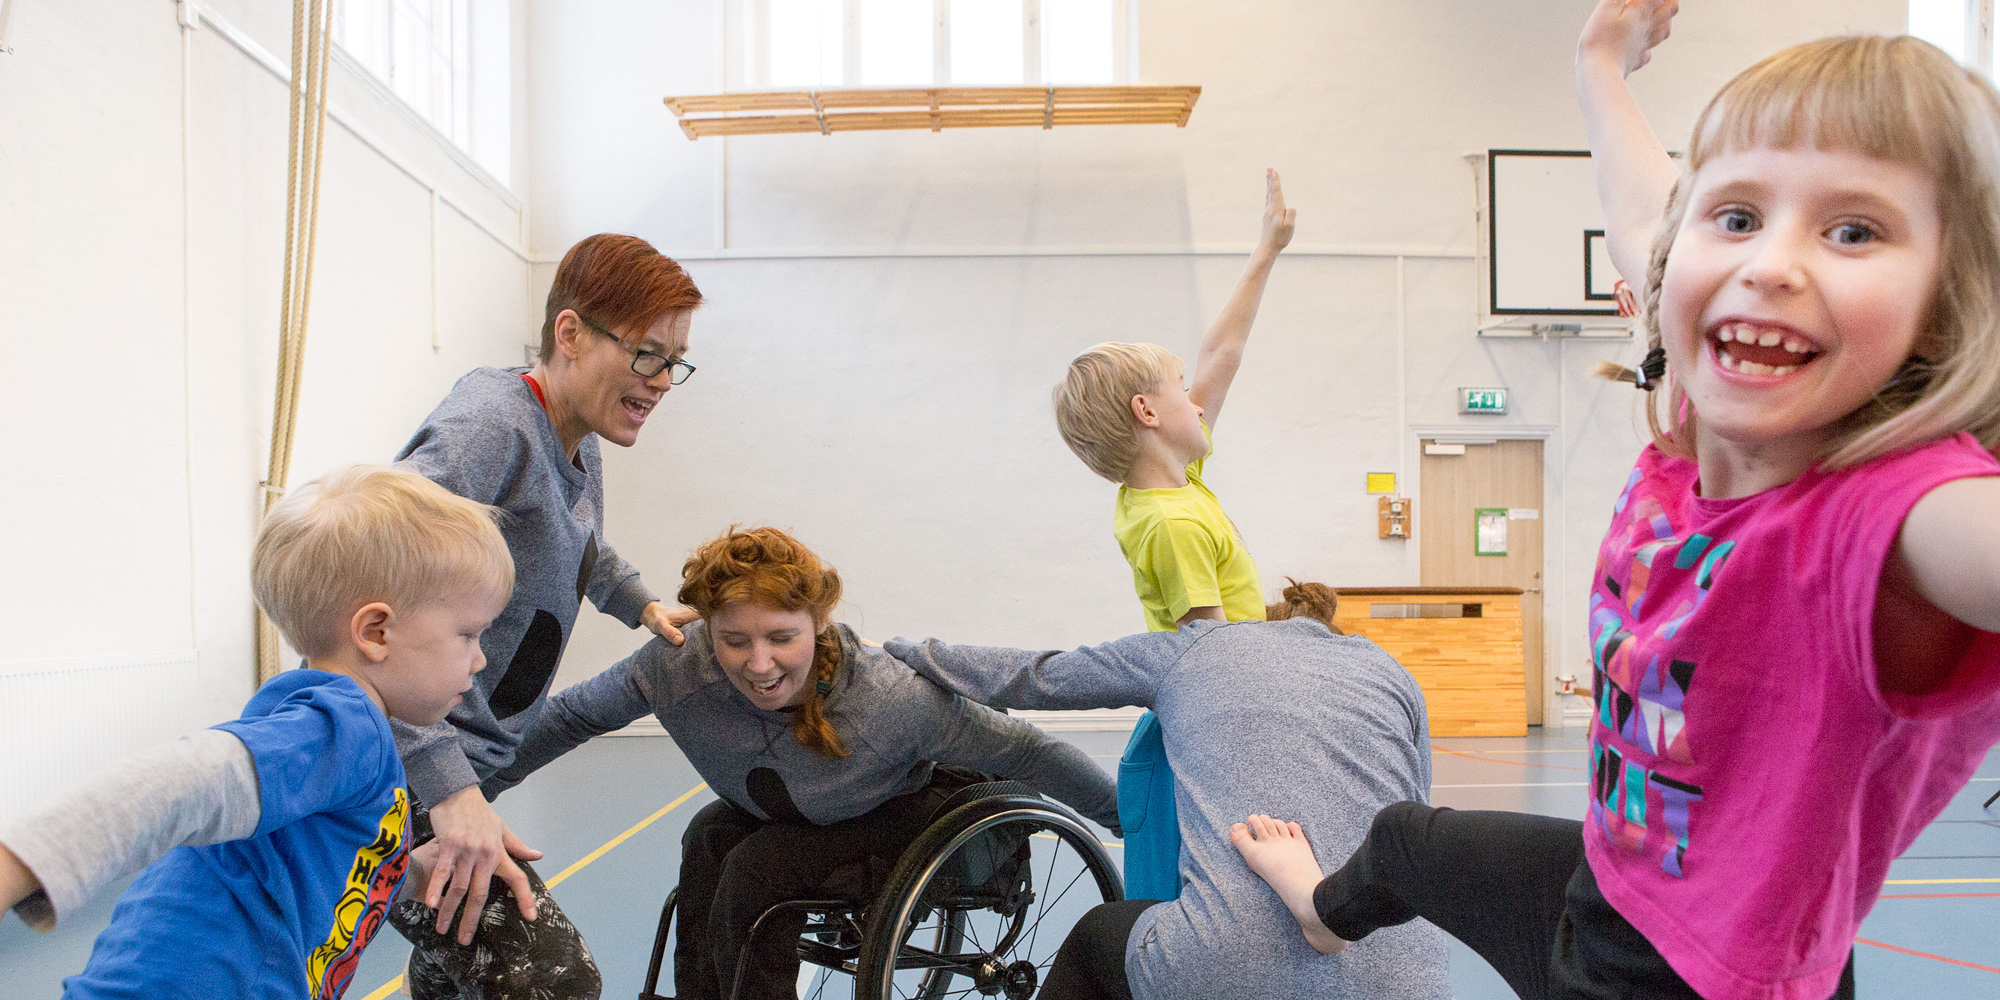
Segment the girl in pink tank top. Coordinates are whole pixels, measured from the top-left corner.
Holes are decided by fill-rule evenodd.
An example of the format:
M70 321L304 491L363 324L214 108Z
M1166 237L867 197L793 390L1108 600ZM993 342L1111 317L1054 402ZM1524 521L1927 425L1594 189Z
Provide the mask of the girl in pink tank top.
M1680 178L1622 81L1666 36L1675 0L1601 0L1579 44L1578 78L1614 260L1623 275L1643 275L1650 351L1639 371L1606 370L1646 390L1653 437L1616 502L1590 594L1590 640L1595 669L1590 808L1580 828L1566 821L1399 806L1384 811L1360 852L1325 880L1296 849L1300 830L1256 816L1235 838L1249 860L1287 899L1317 948L1336 950L1378 928L1423 915L1480 950L1524 997L1703 997L1712 1000L1814 1000L1853 995L1851 947L1893 861L1944 807L2000 738L2000 351L2000 97L1988 82L1916 38L1840 37L1785 49L1725 85L1697 121Z

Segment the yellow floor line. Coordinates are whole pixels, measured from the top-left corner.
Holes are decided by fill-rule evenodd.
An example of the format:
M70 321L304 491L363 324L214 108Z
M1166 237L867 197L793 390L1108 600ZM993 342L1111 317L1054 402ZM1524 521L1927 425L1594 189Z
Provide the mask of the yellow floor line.
M2000 878L1946 878L1942 879L1894 879L1886 880L1885 885L1922 885L1945 884L1981 884L2000 883Z
M581 859L545 881L544 885L552 889L573 874L591 864L674 809L708 788L706 782L698 785L629 828ZM383 1000L401 989L404 979L400 975L366 996L362 1000Z
M553 888L572 874L589 865L672 810L709 787L705 783L701 783L576 862L544 882L548 887Z

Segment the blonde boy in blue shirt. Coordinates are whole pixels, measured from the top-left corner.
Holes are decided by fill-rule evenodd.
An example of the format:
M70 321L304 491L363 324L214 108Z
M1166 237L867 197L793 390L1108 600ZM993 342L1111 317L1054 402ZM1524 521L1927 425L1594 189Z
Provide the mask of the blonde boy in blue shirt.
M1112 530L1133 572L1134 585L1151 631L1173 631L1192 620L1239 621L1266 618L1260 576L1239 532L1200 477L1211 448L1209 435L1236 372L1275 259L1292 238L1296 211L1286 208L1277 171L1266 170L1267 189L1260 238L1228 302L1202 338L1192 384L1185 382L1183 362L1157 344L1099 344L1075 359L1055 393L1056 424L1067 445L1094 472L1120 485ZM1169 900L1178 897L1179 836L1172 778L1158 724L1149 711L1136 728L1120 764L1119 803L1126 848L1125 880L1128 898Z

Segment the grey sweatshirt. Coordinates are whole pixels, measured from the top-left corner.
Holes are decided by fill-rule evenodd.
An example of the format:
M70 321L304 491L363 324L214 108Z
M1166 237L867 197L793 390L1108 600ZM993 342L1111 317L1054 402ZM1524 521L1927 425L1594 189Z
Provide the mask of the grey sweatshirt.
M985 705L1026 709L1080 709L1142 705L1158 713L1173 772L1182 837L1180 899L1144 911L1127 942L1126 969L1135 999L1283 997L1352 1000L1445 1000L1450 996L1444 935L1422 920L1376 932L1331 958L1312 951L1278 896L1252 872L1228 841L1229 827L1254 812L1301 823L1324 871L1333 871L1357 849L1377 811L1398 800L1425 801L1431 775L1426 706L1415 680L1392 658L1364 637L1336 636L1314 620L1296 618L1280 622L1192 623L1178 631L1149 633L1065 653L889 641L884 648L922 675Z
M490 797L579 744L653 712L714 792L761 818L828 824L864 814L891 798L923 788L930 782L933 762L951 764L1022 781L1110 829L1117 830L1116 789L1108 776L1077 748L1049 738L1033 726L971 702L924 679L880 649L862 646L846 626L838 626L846 660L825 700L825 713L852 755L839 759L826 758L798 744L791 734L792 714L756 708L728 681L716 659L705 621L686 626L682 647L655 639L604 673L553 695L526 735L512 762L482 786Z
M654 596L631 567L602 538L603 490L597 437L585 435L574 464L567 459L550 419L520 375L528 369L477 368L463 377L416 431L397 457L455 494L504 509L500 525L516 567L515 589L505 607L480 638L488 665L446 720L423 730L391 720L411 790L424 804L433 804L505 767L541 708L585 596L604 613L633 628Z

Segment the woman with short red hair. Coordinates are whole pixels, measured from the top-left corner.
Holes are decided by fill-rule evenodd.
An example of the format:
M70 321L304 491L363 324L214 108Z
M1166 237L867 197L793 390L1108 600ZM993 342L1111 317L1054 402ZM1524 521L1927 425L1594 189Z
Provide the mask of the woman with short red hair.
M452 492L506 511L500 522L518 572L508 605L479 639L489 665L444 722L422 730L396 723L396 736L411 790L423 807L412 822L420 842L434 831L437 855L431 880L422 895L397 905L390 921L415 944L408 984L416 1000L467 995L497 999L548 995L595 1000L602 984L587 948L525 862L541 856L514 837L478 789L482 780L511 763L523 733L539 714L584 598L629 627L644 626L676 643L681 622L603 538L603 490L598 440L630 447L661 398L695 371L686 361L691 314L703 297L683 268L637 237L601 233L578 242L562 259L547 299L539 362L530 368L479 368L462 377L397 456Z

